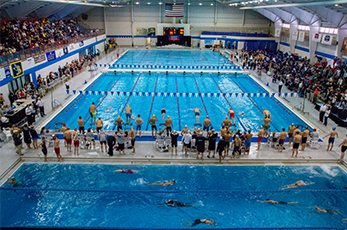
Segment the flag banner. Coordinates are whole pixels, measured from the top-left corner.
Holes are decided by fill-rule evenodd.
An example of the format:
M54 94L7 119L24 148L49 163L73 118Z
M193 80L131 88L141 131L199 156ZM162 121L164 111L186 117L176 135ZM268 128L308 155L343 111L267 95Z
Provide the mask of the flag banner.
M320 42L321 40L322 34L316 33L315 33L312 38L312 41L315 42Z
M304 42L305 38L305 31L301 31L299 32L298 41L303 42Z
M328 45L332 45L333 36L328 34L324 34L322 37L321 43L324 44Z
M182 3L178 3L174 4L170 3L166 3L165 8L165 17L183 17L184 15L184 4Z

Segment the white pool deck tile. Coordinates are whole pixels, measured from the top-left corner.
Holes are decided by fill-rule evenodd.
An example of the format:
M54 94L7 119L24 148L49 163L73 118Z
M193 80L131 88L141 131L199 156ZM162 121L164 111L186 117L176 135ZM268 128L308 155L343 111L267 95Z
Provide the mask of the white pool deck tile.
M259 151L256 150L257 143L252 143L251 150L249 155L243 155L239 158L232 159L228 157L221 163L226 164L243 164L272 163L281 164L282 162L291 163L304 162L308 163L313 162L337 162L340 156L340 149L338 146L346 135L347 129L342 127L338 127L332 120L328 120L328 127L321 125L318 121L318 113L311 102L306 101L304 110L310 114L300 114L316 126L315 127L321 130L320 137L326 136L335 125L340 136L336 139L333 151L326 151L327 145L327 138L320 143L319 149L315 150L308 147L303 152L299 152L298 158L291 158L291 149L285 144L286 150L279 154L276 149L272 148L267 144L263 142ZM156 150L154 142L137 141L135 145L136 149L136 154L132 155L132 149L126 149L126 155L120 156L118 152L114 151L114 156L110 157L105 153L100 151L98 141L94 149L90 150L80 150L80 155L77 157L67 151L63 141L61 141L61 155L65 158L65 162L85 162L94 163L101 162L105 163L109 162L116 163L162 163L185 164L196 163L213 164L218 163L218 158L207 158L207 151L204 155L204 160L196 160L196 152L189 152L188 157L181 152L182 146L178 145L178 155L171 155L171 152L160 152ZM20 157L16 153L12 141L1 143L0 154L0 176ZM84 71L70 80L70 88L79 90L85 87L84 82L92 82L101 70L100 68L96 71ZM24 161L35 162L43 162L43 157L41 150L27 149L23 149L22 153L24 154L21 159ZM51 102L51 95L49 94L44 98L46 117L37 119L35 126L40 127L45 121L51 117L56 110L52 111ZM64 85L54 91L53 98L56 99L64 105L71 99L73 95L67 95ZM264 75L260 76L256 76L255 71L249 71L250 74L265 84L269 83L268 89L277 93L278 83L271 83L271 77ZM116 59L116 52L113 51L98 61L97 64L102 64L113 63ZM303 102L303 98L286 98L287 103L293 108ZM48 157L48 162L57 162L53 148L49 148ZM283 86L282 92L290 92Z

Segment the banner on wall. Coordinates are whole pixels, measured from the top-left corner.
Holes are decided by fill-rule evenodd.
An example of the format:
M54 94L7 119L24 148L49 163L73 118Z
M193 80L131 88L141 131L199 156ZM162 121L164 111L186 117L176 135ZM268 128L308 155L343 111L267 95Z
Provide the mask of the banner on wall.
M136 28L136 35L139 36L155 36L156 30L156 28L155 27L152 27L148 28Z
M84 42L82 41L81 42L80 40L79 45L81 48L84 44Z
M276 28L275 31L275 37L280 37L281 32L281 28Z
M23 68L22 63L21 61L18 61L10 64L12 72L13 78L16 78L21 76L25 73L24 72Z
M322 34L316 33L315 33L312 38L312 41L315 42L320 42L321 40Z
M66 46L67 47L63 47L63 52L65 55L68 54L68 47Z
M345 37L343 41L343 43L341 47L341 52L346 53L347 51L347 37Z
M292 38L292 40L296 41L298 38L298 31L293 31Z
M70 44L69 47L69 51L75 50L74 49L74 44Z
M328 34L324 34L322 37L321 43L324 44L328 45L332 45L333 36Z
M56 55L55 51L51 51L46 53L47 61L51 61L56 59Z
M35 62L33 57L31 57L27 59L26 62L26 68L29 68L35 65Z
M300 31L298 37L298 41L303 42L304 42L305 38L305 31Z
M41 54L41 55L34 57L34 60L35 64L42 62L46 60L46 58L45 54Z
M5 78L9 78L13 75L11 73L10 66L9 65L6 65L4 66Z

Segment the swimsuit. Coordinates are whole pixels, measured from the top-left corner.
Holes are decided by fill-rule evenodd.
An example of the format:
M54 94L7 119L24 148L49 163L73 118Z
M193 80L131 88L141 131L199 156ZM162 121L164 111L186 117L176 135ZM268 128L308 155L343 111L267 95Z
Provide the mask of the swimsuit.
M303 137L302 140L302 144L306 144L307 140L307 137Z
M230 114L230 118L235 118L235 112L231 112Z
M250 140L246 140L245 143L245 147L247 147L247 148L251 146L251 141Z
M137 125L136 130L140 130L141 132L141 125Z
M293 145L293 149L298 149L299 147L299 143L294 143Z
M333 137L329 137L328 143L334 144L334 142L335 138Z
M257 140L257 142L261 142L261 141L263 137L261 136L259 136Z
M126 118L131 118L131 114L129 113L127 113L126 116Z
M284 145L285 140L283 139L279 139L279 145Z
M74 147L79 147L79 140L74 140Z
M345 152L347 150L347 146L341 146L341 152Z
M195 116L199 116L201 114L199 112L195 112Z

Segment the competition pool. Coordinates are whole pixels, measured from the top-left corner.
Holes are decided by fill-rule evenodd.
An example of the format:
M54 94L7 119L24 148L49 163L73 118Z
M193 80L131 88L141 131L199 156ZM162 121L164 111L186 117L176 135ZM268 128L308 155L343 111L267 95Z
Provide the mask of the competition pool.
M215 129L219 130L228 110L232 107L236 114L235 118L236 128L242 131L250 130L255 133L263 123L262 118L262 110L265 108L271 112L273 120L270 124L270 131L278 132L294 123L298 125L307 126L304 122L273 97L256 96L257 93L262 94L267 92L248 75L220 74L189 74L141 73L104 73L87 88L88 93L80 94L46 125L47 129L54 130L56 123L63 122L72 129L79 127L77 122L79 115L86 121L85 128L90 127L91 123L89 111L89 107L93 101L98 108L97 118L103 119L105 130L116 130L114 122L119 115L125 122L125 109L129 104L132 109L134 119L139 113L144 122L141 130L152 130L148 120L154 113L158 118L160 123L164 123L161 117L161 109L166 107L166 113L173 121L173 130L182 130L186 124L191 130L196 122L195 114L191 110L197 107L202 110L200 117L201 124L208 114ZM243 93L252 93L254 96L235 96ZM245 112L245 116L239 116L241 112Z
M344 188L347 184L347 173L337 166L319 165L291 166L230 166L152 165L125 165L25 163L12 175L26 186L13 188L10 184L5 184L0 188L1 196L1 204L0 227L5 228L86 228L121 229L172 229L197 228L252 229L347 229L347 193ZM167 207L164 200L173 200L194 205L193 207ZM198 219L214 220L216 225L202 224L192 227L186 226ZM295 183L301 179L311 185L282 190L284 186ZM177 182L170 186L148 186L153 182L168 182L173 180ZM287 202L298 202L293 204L260 203L266 199ZM328 209L329 213L317 213L313 207ZM114 172L119 169L132 170L134 174Z
M222 55L218 52L206 51L185 51L163 50L128 50L125 55L124 55L112 64L119 65L149 65L178 66L222 66L220 65L235 66L231 63L228 63L228 59Z

